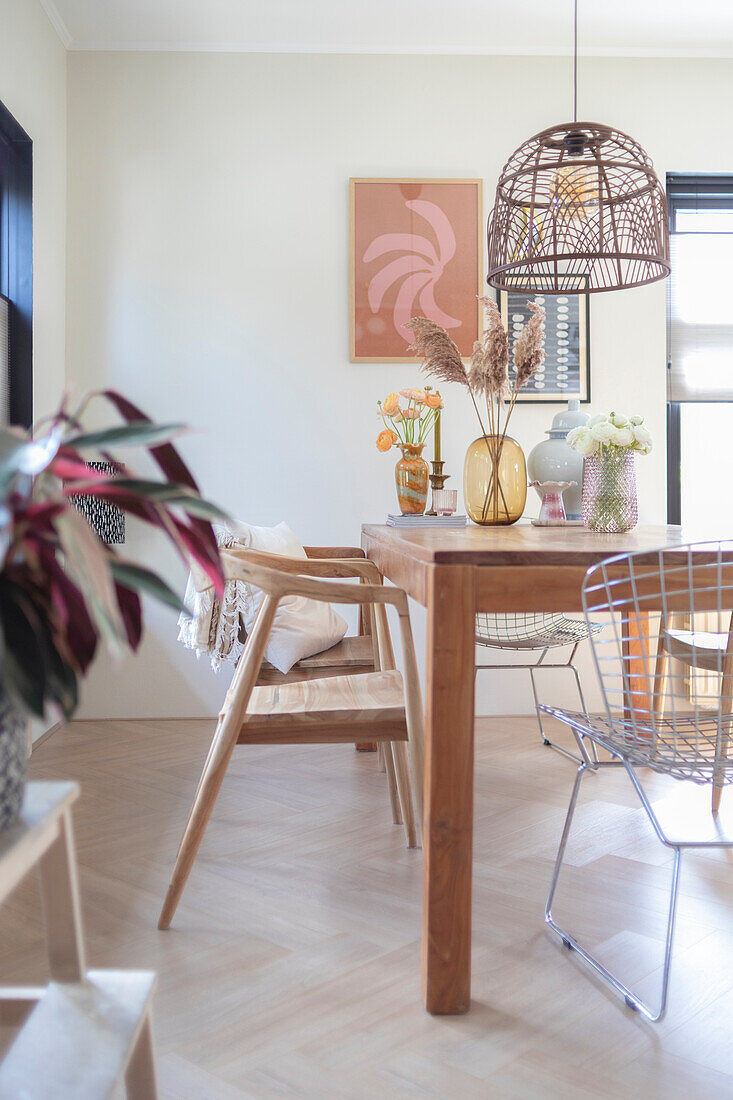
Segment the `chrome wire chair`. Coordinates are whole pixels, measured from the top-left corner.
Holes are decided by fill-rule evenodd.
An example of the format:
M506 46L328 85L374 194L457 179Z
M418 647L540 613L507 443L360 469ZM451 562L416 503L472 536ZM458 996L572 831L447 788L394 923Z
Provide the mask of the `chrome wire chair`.
M568 948L574 950L623 996L627 1005L655 1023L663 1018L667 1005L681 856L686 848L733 848L733 840L698 841L670 838L662 828L635 769L645 767L674 778L713 786L714 793L733 780L733 753L730 742L733 723L733 543L710 542L610 558L587 572L583 587L583 604L587 622L595 615L611 615L613 625L602 635L591 635L594 661L603 694L605 715L589 719L585 713L570 713L546 706L542 709L569 725L581 740L588 739L612 754L612 759L598 762L597 771L612 767L625 769L659 841L674 852L659 1009L653 1010L553 919L552 907L582 779L588 767L584 761L578 768L545 907L545 921ZM664 660L674 645L669 626L671 617L681 615L693 622L696 612L707 616L704 650L697 653L695 630L685 632L684 641L690 669L703 667L719 676L720 690L715 699L700 694L697 675L668 677Z
M551 747L578 763L584 762L583 747L579 742L579 755L548 739L544 728L536 681L536 671L566 669L573 673L582 710L587 713L578 670L573 662L580 643L604 629L601 623L587 623L583 620L570 618L558 613L539 613L493 614L479 613L476 617L476 644L485 648L516 652L539 652L539 656L534 662L513 664L503 663L476 663L476 674L480 670L523 670L529 672L540 734L544 745ZM550 649L572 646L568 659L561 662L546 662L545 659ZM595 745L590 745L593 762L597 760Z

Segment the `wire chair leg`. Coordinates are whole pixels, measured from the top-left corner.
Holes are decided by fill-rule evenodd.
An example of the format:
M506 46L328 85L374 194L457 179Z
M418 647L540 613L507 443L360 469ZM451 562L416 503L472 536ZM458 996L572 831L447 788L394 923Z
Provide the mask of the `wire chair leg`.
M527 665L531 681L536 713L540 734L544 745L553 749L578 764L587 764L593 766L598 763L597 750L592 742L592 760L588 754L583 740L575 730L572 731L578 748L578 754L567 749L548 738L544 728L535 678L536 671L541 668L549 670L567 667L572 669L576 676L576 681L579 687L579 678L574 665L548 665L544 666L539 663L535 665Z
M530 676L537 720L541 738L545 746L551 746L551 742L546 736L543 725L538 694L535 679L535 667L531 665L527 665Z
M566 948L574 951L623 997L627 1007L639 1013L651 1022L660 1022L666 1014L677 905L681 856L681 847L673 846L674 854L671 887L668 909L661 993L659 1008L656 1012L617 978L594 956L580 944L574 936L557 924L552 915L552 907L582 779L586 767L585 763L578 770L573 789L545 906L545 922L560 938Z
M568 666L572 671L575 678L577 689L582 711L589 725L590 725L590 720L581 685L580 676L577 667L570 662ZM592 765L597 766L599 762L597 747L594 741L590 739L590 754ZM584 745L584 741L578 736L579 742Z

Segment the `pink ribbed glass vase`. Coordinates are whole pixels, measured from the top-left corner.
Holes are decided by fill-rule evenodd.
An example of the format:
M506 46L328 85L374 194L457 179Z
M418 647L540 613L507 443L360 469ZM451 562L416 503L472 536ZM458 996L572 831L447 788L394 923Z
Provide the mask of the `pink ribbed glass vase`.
M597 454L586 456L584 464L582 499L582 522L588 529L606 533L622 533L635 527L638 521L637 495L633 452L625 448L605 447Z

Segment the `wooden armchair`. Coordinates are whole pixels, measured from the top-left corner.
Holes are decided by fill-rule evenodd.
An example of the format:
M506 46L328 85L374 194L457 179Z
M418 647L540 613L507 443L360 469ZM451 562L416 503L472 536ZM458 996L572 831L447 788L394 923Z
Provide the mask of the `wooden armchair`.
M317 678L368 673L380 670L376 655L375 637L372 631L371 616L359 608L359 635L345 637L342 641L322 652L300 660L288 673L282 674L264 659L256 685L292 683ZM360 547L323 547L304 547L308 560L307 564L301 559L293 559L267 552L249 550L248 557L254 563L295 574L334 578L357 578L363 583L382 584L382 578L374 563L368 560ZM403 823L393 752L385 750L385 743L361 742L354 745L358 751L377 751L381 771L386 772L393 822L398 825ZM391 662L389 667L395 667L388 633L383 643L388 647L383 659ZM240 635L242 641L246 642L246 633L242 624Z
M423 711L406 593L399 589L383 586L373 564L365 560L325 559L289 559L244 549L222 551L227 577L251 583L263 591L264 597L228 691L186 825L158 926L161 930L169 927L191 869L236 744L350 743L376 742L384 745L385 757L393 762L396 786L409 848L418 846L415 806L420 827L422 822L423 762ZM304 678L261 683L264 652L280 599L296 594L321 602L356 605L369 612L374 670L344 675L331 666L326 675L312 667ZM386 611L389 604L398 611L405 677L395 670ZM329 579L335 576L359 578L358 584ZM406 743L409 747L413 781L411 782Z
M331 648L300 661L286 674L281 673L264 659L257 684L292 683L325 676L374 672L377 668L371 618L360 609L358 636L348 636ZM247 550L247 561L292 574L328 578L358 578L362 583L381 584L382 578L373 562L367 560L362 549L353 547L304 547L308 559L289 558L267 552ZM242 641L247 639L242 630Z
M654 711L660 717L664 717L668 693L675 695L674 683L669 691L671 660L675 660L694 671L699 670L711 672L720 677L720 691L718 708L721 715L729 715L733 709L733 614L730 618L727 632L714 632L703 630L695 630L691 620L694 616L674 613L660 620L653 689ZM720 765L714 772L712 786L711 808L714 816L718 815L723 791L725 767ZM731 734L729 723L724 723L719 748L721 758L726 759Z

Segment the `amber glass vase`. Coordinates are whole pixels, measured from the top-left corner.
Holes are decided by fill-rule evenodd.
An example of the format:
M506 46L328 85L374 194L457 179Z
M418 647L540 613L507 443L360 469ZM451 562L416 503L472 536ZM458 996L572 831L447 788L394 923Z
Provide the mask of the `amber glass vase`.
M475 523L483 525L509 525L519 520L524 510L527 492L527 477L525 457L521 448L514 438L489 435L480 437L469 446L464 463L464 497L467 513Z
M426 507L428 491L428 478L429 470L427 462L421 457L423 445L402 444L400 448L402 452L402 457L398 462L395 468L395 479L399 506L402 514L422 514Z

